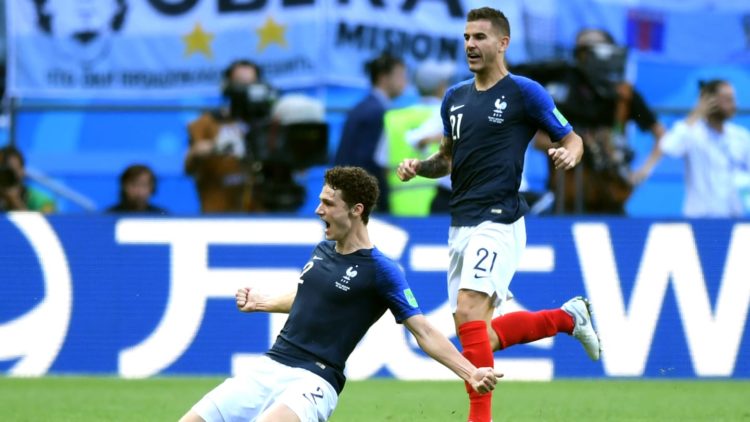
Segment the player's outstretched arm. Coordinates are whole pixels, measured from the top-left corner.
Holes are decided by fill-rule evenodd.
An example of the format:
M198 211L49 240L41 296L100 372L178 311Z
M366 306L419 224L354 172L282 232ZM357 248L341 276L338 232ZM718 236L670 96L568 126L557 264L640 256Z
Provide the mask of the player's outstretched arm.
M397 169L397 176L403 181L407 181L418 175L427 178L437 178L442 177L450 173L452 158L452 139L443 135L439 150L429 157L424 160L412 159L404 159L399 165Z
M449 340L440 332L422 315L416 315L406 319L403 323L415 337L419 345L428 355L450 369L461 378L469 383L476 392L485 393L494 390L498 378L502 378L503 374L494 370L494 368L477 368L462 355Z
M571 169L580 162L583 154L583 142L579 135L572 131L571 131L558 142L552 144L548 150L548 154L556 169L562 169L567 170Z
M236 296L236 304L238 309L242 312L258 312L281 313L288 313L290 310L296 296L296 289L288 293L276 296L272 296L264 295L256 289L246 287L238 289Z

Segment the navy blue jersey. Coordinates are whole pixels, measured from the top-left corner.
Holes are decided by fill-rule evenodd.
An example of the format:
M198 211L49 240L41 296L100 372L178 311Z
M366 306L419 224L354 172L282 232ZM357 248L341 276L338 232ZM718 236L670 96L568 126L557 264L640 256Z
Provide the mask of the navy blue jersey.
M509 74L486 91L477 91L473 78L453 86L445 94L441 108L445 136L449 136L453 140L451 173L452 191L450 206L453 226L474 226L484 221L511 223L523 216L528 210L528 206L519 193L525 153L529 143L538 128L545 130L556 143L573 129L557 109L551 97L539 83L521 76Z
M305 368L323 377L340 393L345 383L344 369L346 360L370 327L389 309L399 323L421 312L401 270L376 248L359 250L351 254L343 255L335 251L333 241L325 241L318 244L310 260L303 269L295 298L286 323L268 354L273 359L289 366Z

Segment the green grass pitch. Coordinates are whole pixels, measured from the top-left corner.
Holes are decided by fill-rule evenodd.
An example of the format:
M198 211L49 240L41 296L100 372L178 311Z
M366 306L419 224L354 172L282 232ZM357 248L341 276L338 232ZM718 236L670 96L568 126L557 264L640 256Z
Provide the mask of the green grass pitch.
M493 402L495 421L718 421L750 421L750 381L557 380L553 382L503 382L496 391ZM159 378L143 380L127 380L103 377L0 378L0 418L4 421L172 421L176 420L206 392L221 382L223 378ZM338 407L331 421L338 422L403 421L465 421L467 404L462 382L409 382L384 379L348 383L340 398Z

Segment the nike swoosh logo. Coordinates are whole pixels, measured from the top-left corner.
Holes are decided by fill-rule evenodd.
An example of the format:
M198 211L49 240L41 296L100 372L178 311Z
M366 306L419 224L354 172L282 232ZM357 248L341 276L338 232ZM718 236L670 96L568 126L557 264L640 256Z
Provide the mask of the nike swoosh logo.
M323 260L323 258L317 256L313 256L313 260Z
M480 276L476 274L474 274L474 277L475 279L488 278L488 276Z
M463 105L455 106L451 106L450 111L451 112L453 112L459 109L464 107L465 105L465 104Z
M578 309L572 308L571 311L576 319L576 324L582 326L586 326L587 324L587 319Z

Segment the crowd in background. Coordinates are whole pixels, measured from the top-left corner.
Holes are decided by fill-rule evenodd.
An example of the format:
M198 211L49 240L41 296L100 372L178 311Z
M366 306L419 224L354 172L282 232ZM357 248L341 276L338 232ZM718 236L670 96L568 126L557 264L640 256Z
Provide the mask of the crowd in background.
M330 132L315 127L304 130L316 131L316 149L276 145L280 142L291 145L294 138L283 119L309 112L316 116L302 122L326 126L322 103L313 100L298 102L293 113L279 112L279 93L263 80L261 67L246 58L228 64L219 90L227 105L201 114L186 127L185 177L193 179L202 213L293 211L303 203L306 192L295 180L309 166L354 165L363 167L378 179L382 194L375 213L402 216L420 216L447 213L450 200L450 177L434 180L422 179L405 187L395 176L395 167L403 157L425 157L435 151L444 131L440 117L441 99L447 88L461 80L453 63L428 59L409 69L402 58L385 51L368 62L364 69L371 84L369 92L348 110L339 139L318 142ZM684 160L685 194L683 213L685 217L742 217L750 214L750 135L747 129L730 121L737 112L736 92L730 80L716 79L702 82L695 90L696 104L684 119L667 129L637 89L625 79L626 50L607 32L597 28L583 28L578 33L570 60L509 64L511 71L539 82L549 91L562 114L584 139L585 151L582 165L569 172L549 168L544 189L529 189L526 179L519 180L520 188L535 215L571 214L626 215L626 203L638 186L648 179L664 154ZM0 210L33 210L48 213L57 212L54 195L26 182L23 152L11 145L0 150ZM159 175L146 165L135 162L122 171L118 187L119 203L102 208L109 213L136 212L165 214L169 211L152 203ZM653 147L639 168L632 168L635 158L628 131L631 122L653 138ZM412 83L420 97L413 105L394 107L393 103ZM550 139L541 131L530 142L529 154L543 154ZM296 155L320 156L321 144L326 159L300 164ZM254 100L259 88L264 90L260 101Z

